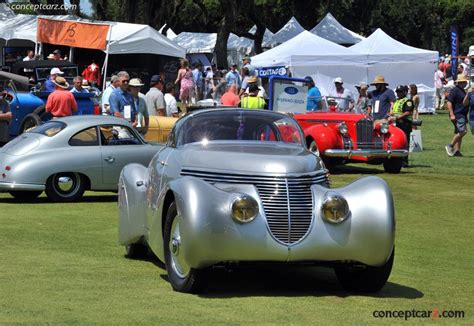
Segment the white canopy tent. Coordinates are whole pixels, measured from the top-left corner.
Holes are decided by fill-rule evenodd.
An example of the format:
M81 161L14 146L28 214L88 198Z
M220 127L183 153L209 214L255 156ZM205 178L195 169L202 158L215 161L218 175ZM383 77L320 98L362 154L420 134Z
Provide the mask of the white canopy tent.
M378 29L366 39L359 43L350 47L351 50L367 56L367 63L369 66L367 70L367 78L372 81L376 74L384 75L386 79L394 86L401 84L405 85L410 84L417 84L422 91L429 94L421 94L421 97L427 100L425 103L420 103L420 112L434 112L433 103L429 99L434 99L434 80L433 76L436 69L439 56L439 52L417 48L406 45L392 38L380 29Z
M361 36L346 28L338 22L336 18L330 13L328 13L314 28L309 31L321 37L338 44L343 44L350 45L358 43L366 38Z
M60 15L56 16L38 16L47 19L80 21L91 23L99 23L108 24L112 27L108 37L108 48L109 54L129 54L142 53L162 55L177 57L184 57L186 51L171 40L162 35L153 28L147 25L113 22L95 21L83 19L76 16L68 15ZM27 40L36 43L37 21L37 16L20 14L13 17L0 21L0 39L4 39L8 43L14 40Z
M292 66L292 56L307 56L311 57L316 56L326 58L329 60L348 60L348 55L354 54L354 52L344 47L320 37L308 31L304 30L296 36L282 44L260 54L252 57L252 64L257 67L291 66Z
M182 32L173 40L179 45L186 49L187 55L192 54L205 53L209 54L214 53L217 37L217 33L206 33ZM253 40L235 35L236 34L230 33L227 45L228 54L227 56L229 64L237 63L241 61L243 57L252 51L253 44Z
M166 35L169 39L174 40L176 38L177 34L170 28L168 28ZM167 24L163 25L159 30L159 33L161 33L161 35L164 28L166 25Z
M273 47L283 43L293 38L298 35L305 30L297 20L295 17L291 17L291 19L277 32L273 36L269 42L263 42L263 47Z

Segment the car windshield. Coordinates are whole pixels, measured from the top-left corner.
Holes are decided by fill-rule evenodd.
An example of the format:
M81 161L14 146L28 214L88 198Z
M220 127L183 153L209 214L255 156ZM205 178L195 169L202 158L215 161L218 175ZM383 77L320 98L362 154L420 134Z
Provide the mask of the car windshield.
M71 80L78 75L78 68L76 67L61 67L59 68L64 74L60 75L68 80ZM52 68L36 68L37 80L38 81L43 81L49 78L50 72Z
M177 146L181 146L187 144L197 142L224 141L244 141L275 142L290 143L303 145L303 134L298 124L291 118L287 116L267 111L251 110L230 109L224 110L204 112L188 117L182 124L177 132Z
M56 135L66 127L66 125L64 122L54 121L49 121L49 122L42 124L35 128L28 131L28 132L41 134L46 136L48 137L52 137Z

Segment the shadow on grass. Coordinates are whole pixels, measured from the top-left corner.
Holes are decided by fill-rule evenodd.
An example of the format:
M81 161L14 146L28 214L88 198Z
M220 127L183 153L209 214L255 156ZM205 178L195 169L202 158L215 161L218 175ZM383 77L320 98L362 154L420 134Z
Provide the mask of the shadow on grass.
M17 199L13 197L8 197L4 198L0 198L0 203L15 204L19 204L17 203L24 204L66 204L61 202L54 202L50 201L47 197L41 197L31 200ZM85 203L108 202L117 202L117 195L101 195L99 196L84 196L80 199L71 203L71 204L76 203Z
M266 267L238 268L233 269L232 272L223 268L209 271L207 286L204 292L199 294L200 297L212 299L221 298L247 297L262 296L280 296L289 297L312 296L320 297L329 296L346 297L355 295L379 298L394 298L415 299L423 297L425 295L417 289L399 284L388 282L380 292L371 294L356 294L348 292L341 287L332 269L321 267L284 267L281 266L273 268ZM166 274L162 274L161 278L168 282L170 282Z

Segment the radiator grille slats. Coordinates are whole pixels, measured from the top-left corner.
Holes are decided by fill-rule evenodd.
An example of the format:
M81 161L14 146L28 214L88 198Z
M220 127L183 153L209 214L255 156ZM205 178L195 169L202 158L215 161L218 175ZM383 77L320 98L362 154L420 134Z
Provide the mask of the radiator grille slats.
M383 144L381 137L374 137L373 128L373 122L369 119L361 119L356 123L357 139L357 149L383 149Z
M197 177L211 183L221 183L252 184L256 187L262 202L264 208L267 224L270 231L274 238L286 245L292 244L302 239L308 232L311 225L313 212L313 206L311 188L312 184L320 184L328 187L328 180L326 175L320 172L297 176L258 176L238 174L228 174L211 172L196 170L183 169L180 175Z

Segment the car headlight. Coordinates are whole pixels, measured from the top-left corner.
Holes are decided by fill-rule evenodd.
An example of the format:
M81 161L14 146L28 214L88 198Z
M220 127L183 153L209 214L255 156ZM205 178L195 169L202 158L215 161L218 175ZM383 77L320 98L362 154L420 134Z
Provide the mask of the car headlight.
M243 194L239 194L234 200L232 204L232 216L234 220L240 223L247 223L253 221L258 214L259 208L257 201L252 197L248 195Z
M346 199L339 195L333 192L328 192L323 202L321 210L322 215L325 220L331 223L340 223L344 221L349 215L349 208Z
M389 126L387 122L382 122L380 125L380 131L383 135L384 134L388 133L389 129Z
M347 134L348 130L348 128L345 122L343 122L339 124L338 127L339 132L343 135Z

